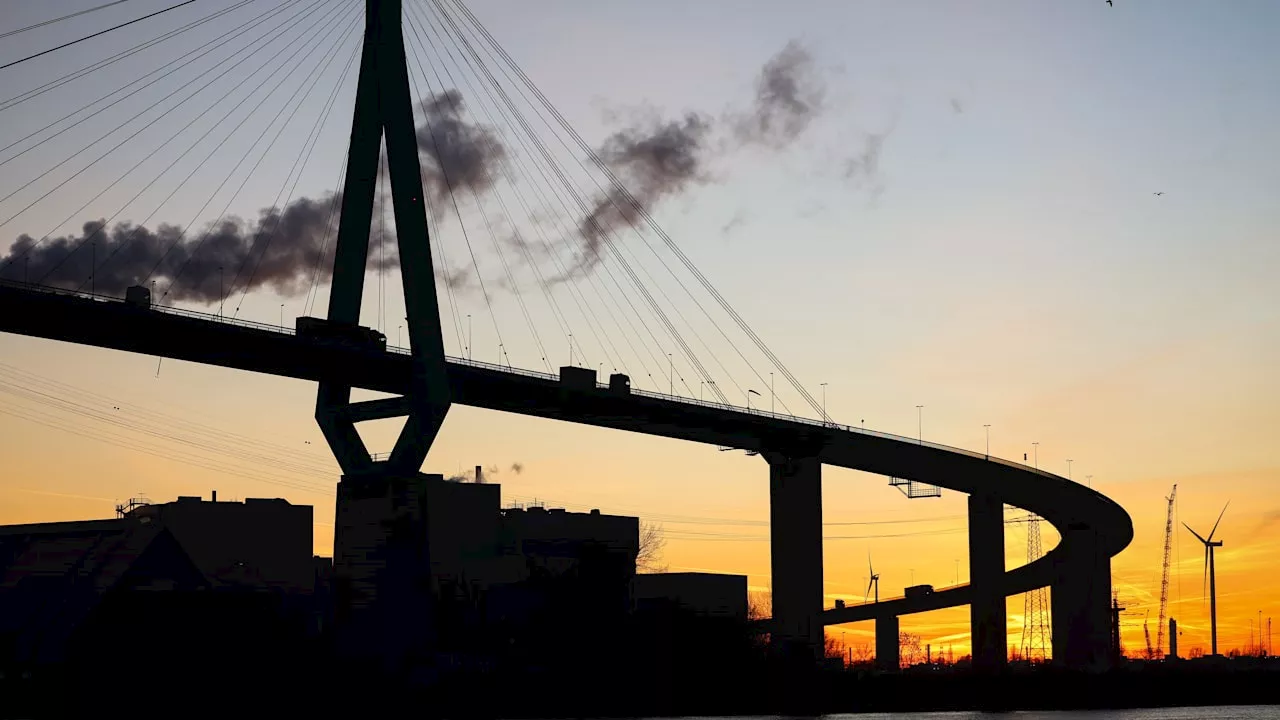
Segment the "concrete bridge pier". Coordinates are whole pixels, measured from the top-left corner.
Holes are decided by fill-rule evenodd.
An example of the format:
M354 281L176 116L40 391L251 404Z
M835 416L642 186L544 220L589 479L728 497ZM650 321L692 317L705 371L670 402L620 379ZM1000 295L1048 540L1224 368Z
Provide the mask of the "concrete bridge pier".
M823 557L821 491L821 462L815 457L794 457L768 452L765 456L770 468L770 516L773 629L771 643L786 656L811 660L821 659L824 652L824 627L820 616L823 610Z
M1005 558L1003 503L995 497L973 494L968 498L968 524L969 554L972 595L970 611L973 652L973 666L976 670L993 671L1003 668L1007 662L1006 645L1006 603L1003 585Z
M1102 671L1110 666L1108 648L1110 633L1110 619L1109 608L1111 585L1109 556L1102 550L1097 531L1079 524L1070 526L1064 534L1064 545L1072 551L1056 568L1055 580L1051 587L1051 607L1053 658L1056 663L1075 670Z
M434 601L428 539L427 508L427 475L395 473L375 462L372 470L365 473L344 475L338 485L335 524L334 573L335 632L341 653L360 666L374 668L393 677L412 679L409 675L428 665L434 644Z
M900 648L899 639L900 633L899 618L895 615L883 615L877 617L875 621L875 663L877 668L885 672L898 672L900 663Z

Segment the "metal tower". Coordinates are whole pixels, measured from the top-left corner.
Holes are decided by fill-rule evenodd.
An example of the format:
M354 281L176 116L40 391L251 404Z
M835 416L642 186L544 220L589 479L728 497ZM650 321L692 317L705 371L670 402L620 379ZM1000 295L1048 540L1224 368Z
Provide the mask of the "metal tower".
M1024 618L1022 646L1022 655L1029 661L1047 662L1050 658L1050 649L1052 645L1052 634L1050 621L1049 590L1046 586L1028 592L1024 596ZM1039 524L1042 519L1034 515L1027 518L1027 563L1037 560L1043 555L1041 546L1040 529Z

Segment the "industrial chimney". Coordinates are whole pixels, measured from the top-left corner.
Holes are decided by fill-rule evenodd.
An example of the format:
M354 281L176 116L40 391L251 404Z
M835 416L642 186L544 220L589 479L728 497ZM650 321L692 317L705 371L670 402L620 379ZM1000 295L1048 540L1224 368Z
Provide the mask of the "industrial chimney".
M211 501L215 503L217 502L217 495L216 490L213 490L212 493L211 497Z
M1169 618L1168 624L1169 642L1168 659L1177 659L1178 655L1177 646L1177 624L1175 618Z
M475 482L478 484L483 484L483 473L482 466L478 465L475 468Z

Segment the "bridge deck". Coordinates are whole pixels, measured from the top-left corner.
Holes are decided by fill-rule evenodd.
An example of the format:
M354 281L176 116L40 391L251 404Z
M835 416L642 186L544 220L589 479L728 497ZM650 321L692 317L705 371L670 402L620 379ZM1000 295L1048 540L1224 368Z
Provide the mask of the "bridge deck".
M564 388L556 376L451 358L447 366L454 403L759 452L791 450L827 464L923 482L966 493L988 494L1045 518L1061 532L1070 526L1084 526L1099 533L1103 551L1113 557L1133 540L1131 518L1117 503L1080 484L1024 465L957 448L842 425L638 391L619 395L600 385L593 391ZM0 282L0 331L313 381L328 379L375 391L401 394L408 385L409 357L403 349L369 352L318 343L295 335L293 329L229 319L173 308L140 309L115 299ZM925 598L896 598L824 612L824 623L833 624L969 604L969 585L940 589ZM1008 572L1004 576L1004 595L1018 594L1050 584L1071 540L1068 536L1039 560Z

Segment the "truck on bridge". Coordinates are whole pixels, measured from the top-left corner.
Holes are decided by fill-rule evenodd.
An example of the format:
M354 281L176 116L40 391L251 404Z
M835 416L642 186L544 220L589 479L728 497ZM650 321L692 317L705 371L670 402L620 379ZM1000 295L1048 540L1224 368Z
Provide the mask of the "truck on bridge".
M933 585L923 584L904 588L904 597L908 599L920 599L933 594L934 590Z
M596 380L597 376L596 372L586 368L582 368L571 366L561 366L559 376L560 382L563 386L579 390L594 390L596 387Z
M306 338L329 344L364 350L385 351L387 346L386 335L371 328L353 324L337 323L325 319L310 317L297 317L296 322L296 334L300 337Z

